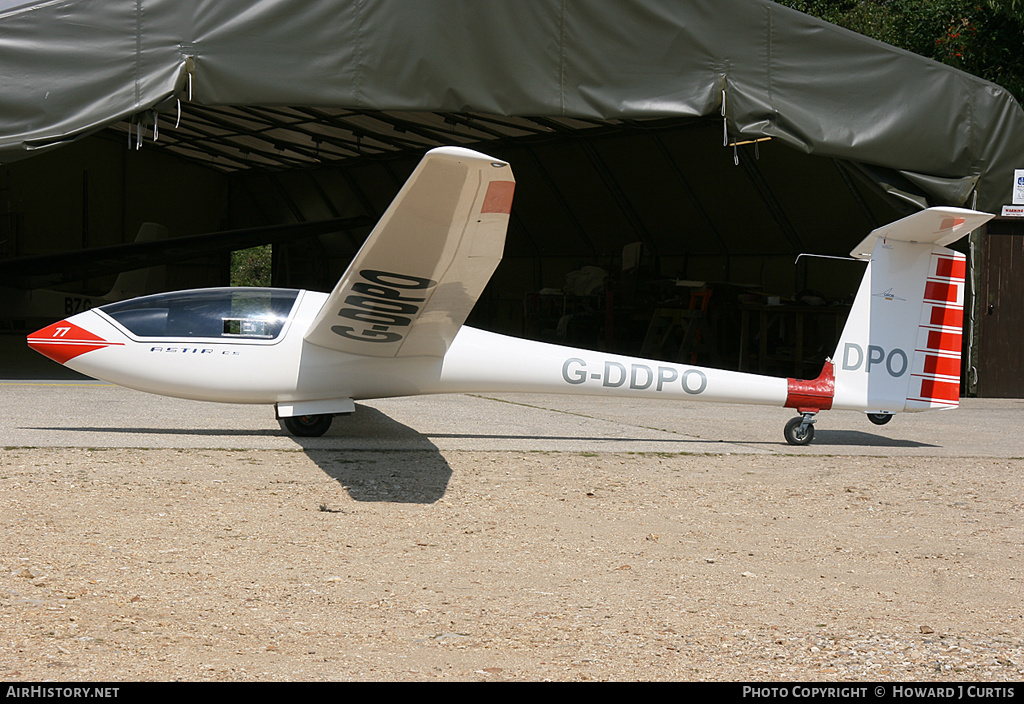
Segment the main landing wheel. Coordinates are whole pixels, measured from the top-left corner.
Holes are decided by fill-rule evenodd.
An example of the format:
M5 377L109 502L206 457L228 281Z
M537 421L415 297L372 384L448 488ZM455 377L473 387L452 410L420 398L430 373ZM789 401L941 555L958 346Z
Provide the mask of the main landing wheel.
M331 426L333 419L333 415L329 414L321 414L319 415L309 415L281 418L280 422L283 428L292 435L302 437L317 437L323 435Z
M892 418L894 414L884 413L868 413L867 416L871 423L878 425L883 425L889 422Z
M807 445L813 440L814 434L814 426L810 422L801 429L805 422L804 417L796 417L787 422L784 431L785 438L788 443L792 445Z

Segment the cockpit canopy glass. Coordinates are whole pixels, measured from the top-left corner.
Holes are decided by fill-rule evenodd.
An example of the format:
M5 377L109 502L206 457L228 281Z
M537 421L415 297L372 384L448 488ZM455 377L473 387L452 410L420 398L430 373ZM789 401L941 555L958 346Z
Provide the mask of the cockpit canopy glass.
M183 338L192 337L261 340L269 340L279 337L300 291L289 289L257 288L238 287L205 289L158 294L105 305L100 309L138 337Z

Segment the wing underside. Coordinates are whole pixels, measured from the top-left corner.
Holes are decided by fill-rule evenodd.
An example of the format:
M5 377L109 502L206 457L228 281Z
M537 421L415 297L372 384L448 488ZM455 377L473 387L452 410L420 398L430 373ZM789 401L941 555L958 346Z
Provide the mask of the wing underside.
M311 344L351 354L386 357L405 356L443 356L472 309L501 258L515 184L509 164L480 153L457 147L444 147L427 152L337 284L304 337Z

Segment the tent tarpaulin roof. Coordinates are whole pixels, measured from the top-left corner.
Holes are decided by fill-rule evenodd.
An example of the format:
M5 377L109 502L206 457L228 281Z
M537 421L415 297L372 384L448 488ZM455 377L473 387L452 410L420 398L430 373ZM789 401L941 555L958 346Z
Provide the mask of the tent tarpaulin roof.
M1004 89L964 73L763 0L641 0L596 3L585 0L366 0L362 2L307 3L296 0L0 0L0 161L12 161L125 120L144 122L158 110L174 114L176 98L206 106L268 106L612 120L723 115L729 140L770 136L804 152L847 160L887 187L903 192L916 189L933 203L962 204L976 185L981 209L995 209L1009 200L1014 166L1024 166L1024 111Z

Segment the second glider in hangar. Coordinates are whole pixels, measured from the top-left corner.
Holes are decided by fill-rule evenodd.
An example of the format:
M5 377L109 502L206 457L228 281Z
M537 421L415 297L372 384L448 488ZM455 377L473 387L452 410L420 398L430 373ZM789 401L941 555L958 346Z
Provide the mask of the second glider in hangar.
M508 163L467 149L444 146L427 152L330 294L292 289L212 288L146 296L93 309L41 329L27 338L30 347L76 371L124 386L158 394L207 401L274 404L281 423L295 435L314 436L326 433L334 416L355 411L355 400L453 392L530 392L665 398L791 407L799 414L785 426L785 439L792 444L808 444L813 437L816 414L827 409L859 410L879 424L901 411L954 408L958 405L965 258L946 247L993 216L959 208L931 208L873 231L852 253L869 262L835 354L815 380L788 379L609 354L514 338L463 325L502 256L515 185Z

